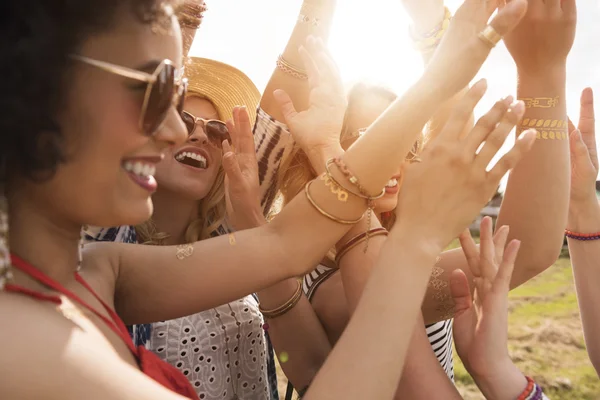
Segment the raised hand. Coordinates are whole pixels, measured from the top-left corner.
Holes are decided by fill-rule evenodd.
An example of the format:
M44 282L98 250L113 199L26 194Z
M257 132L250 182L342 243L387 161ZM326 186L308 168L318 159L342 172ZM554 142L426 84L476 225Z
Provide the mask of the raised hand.
M527 384L523 375L512 362L509 356L507 347L508 333L508 294L512 273L520 244L518 240L513 240L505 247L509 231L508 226L503 226L493 235L492 219L487 217L482 220L480 231L480 248L478 249L468 230L461 234L460 241L470 269L474 277L475 291L475 301L471 298L468 281L463 271L456 269L451 277L451 292L458 309L454 319L454 338L457 352L466 368L473 377L487 398L517 398Z
M429 83L430 90L441 95L444 99L452 96L467 86L479 70L490 53L491 46L479 38L479 34L486 26L496 8L497 0L465 0L454 16L444 37L425 71L424 79ZM527 10L527 0L512 0L505 5L489 23L501 36L508 34L519 22Z
M255 227L265 222L260 205L259 191L258 168L251 124L246 107L236 107L233 111L233 121L228 121L227 125L232 141L231 146L227 141L223 141L223 167L226 173L225 182L225 191L228 217L236 231Z
M526 14L516 28L504 38L506 46L516 63L519 73L532 74L541 74L547 71L551 72L558 68L565 69L566 60L574 41L576 26L576 0L529 0L529 6Z
M598 175L599 169L595 132L595 119L593 93L591 88L587 88L582 92L581 99L580 117L577 129L571 122L569 127L570 135L571 167L571 204L589 201L596 202L596 192L595 183Z
M490 111L480 119L466 137L461 138L461 134L474 108L486 91L486 81L480 81L472 87L458 104L443 130L427 147L422 155L422 162L412 164L407 167L402 189L399 195L398 210L401 215L397 224L407 224L412 232L426 234L434 227L448 234L439 245L443 248L465 228L495 192L501 178L514 167L524 154L529 150L535 139L535 131L530 130L523 133L510 151L501 158L491 170L487 171L488 165L500 149L508 135L523 115L525 107L522 101L511 104L512 99L508 98L498 101Z
M444 18L445 9L444 6L444 0L401 0L402 4L406 10L413 22L413 27L416 32L428 32L437 26Z
M339 140L347 105L344 87L335 64L322 40L309 37L305 46L300 47L299 52L303 60L307 72L310 89L309 108L301 112L297 112L288 94L281 90L276 90L274 96L279 103L283 114L296 143L307 153L330 147L339 147Z

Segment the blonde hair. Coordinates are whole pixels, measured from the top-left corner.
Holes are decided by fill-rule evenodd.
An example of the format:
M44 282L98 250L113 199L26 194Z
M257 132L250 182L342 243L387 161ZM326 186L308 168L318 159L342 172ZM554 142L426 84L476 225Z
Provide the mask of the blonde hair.
M293 144L284 155L284 160L279 170L278 182L280 182L280 193L281 201L283 206L290 202L293 198L303 190L305 185L311 180L315 178L316 174L313 169L307 156L297 144ZM352 86L348 94L348 103L340 137L340 143L350 145L358 138L356 130L351 131L349 125L350 115L361 111L355 109L360 103L360 99L367 95L376 95L388 98L391 104L398 97L390 90L384 87L371 85L363 83L359 83ZM386 228L390 229L396 219L394 211L388 215L384 216L382 223ZM415 143L412 152L417 154L421 151L423 140L422 135Z
M216 236L225 233L220 231L220 227L224 224L226 214L225 187L224 183L225 175L224 168L220 166L215 180L209 192L203 199L199 200L200 204L197 218L192 221L188 226L185 233L185 240L189 243L194 242ZM153 220L149 220L135 227L139 243L154 245L163 245L168 236L166 233L159 232ZM208 97L198 93L192 93L187 97L197 97L212 102Z

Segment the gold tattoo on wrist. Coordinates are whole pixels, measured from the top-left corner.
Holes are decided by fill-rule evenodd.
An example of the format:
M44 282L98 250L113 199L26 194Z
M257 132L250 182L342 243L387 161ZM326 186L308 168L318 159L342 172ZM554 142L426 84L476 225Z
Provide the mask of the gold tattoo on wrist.
M525 103L526 108L554 108L558 105L559 101L559 96L554 97L550 97L528 98L524 98L520 99Z
M324 174L319 178L324 181L325 186L329 187L331 193L337 196L338 201L345 202L347 201L349 196L347 191L339 185L331 175L327 174Z
M176 248L176 257L180 260L182 260L189 257L193 254L194 248L192 244L185 244L181 245L177 245Z
M443 319L449 319L453 318L455 311L455 305L449 290L449 282L439 278L444 274L445 271L437 265L442 258L438 257L433 268L429 283L429 286L434 289L433 297L438 303L435 309Z
M228 236L229 240L229 244L232 246L234 246L236 245L236 241L235 237L233 233L229 233Z
M528 128L535 128L537 131L536 139L547 140L564 140L568 139L568 134L566 130L568 126L568 121L564 120L550 120L530 118L525 118L521 124L521 128L527 129Z
M318 27L320 24L320 18L316 17L311 17L305 14L301 13L300 13L297 20L298 23L302 23L311 25L314 27Z

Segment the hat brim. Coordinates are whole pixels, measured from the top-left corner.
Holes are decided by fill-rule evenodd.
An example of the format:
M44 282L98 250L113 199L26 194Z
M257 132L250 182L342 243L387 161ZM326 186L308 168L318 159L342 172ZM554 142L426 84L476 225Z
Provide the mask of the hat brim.
M235 106L246 106L253 126L256 118L256 110L260 102L261 94L249 77L233 66L213 60L191 56L185 67L185 74L188 79L188 95L198 95L207 99L213 103L222 121L232 119L232 111Z

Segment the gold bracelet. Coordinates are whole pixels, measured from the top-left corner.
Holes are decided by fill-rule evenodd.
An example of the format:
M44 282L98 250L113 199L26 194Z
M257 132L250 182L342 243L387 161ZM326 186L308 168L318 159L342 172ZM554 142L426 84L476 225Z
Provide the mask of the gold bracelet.
M415 49L421 52L426 53L432 52L438 46L446 32L452 19L452 15L449 9L446 7L443 21L428 33L422 34L417 34L411 29L410 33L413 40L413 45Z
M549 130L550 129L564 129L568 127L568 121L564 120L550 120L531 118L524 118L521 124L521 127L526 128L532 128Z
M307 72L287 62L281 55L277 58L276 64L277 68L289 75L295 78L302 80L307 80L308 78Z
M388 231L384 228L374 228L355 236L346 242L342 247L340 251L335 255L335 261L339 266L339 262L344 255L345 255L351 250L369 238L377 236L388 236Z
M362 216L355 220L343 220L332 215L327 212L320 207L316 203L310 194L309 187L315 181L311 180L306 184L305 189L305 194L309 202L313 207L317 211L322 215L335 222L342 224L348 225L352 225L356 224L362 220Z
M292 297L283 304L275 309L269 310L265 310L259 305L259 311L261 312L265 319L273 319L282 316L288 312L297 305L300 300L302 296L302 284L300 280L297 280L297 288Z
M347 202L349 196L347 191L343 188L341 184L339 184L331 174L330 175L328 170L327 173L320 175L320 179L324 181L325 186L329 187L332 194L336 194L338 201Z
M524 101L526 108L554 108L558 105L559 101L559 96L554 97L525 98L519 99Z

